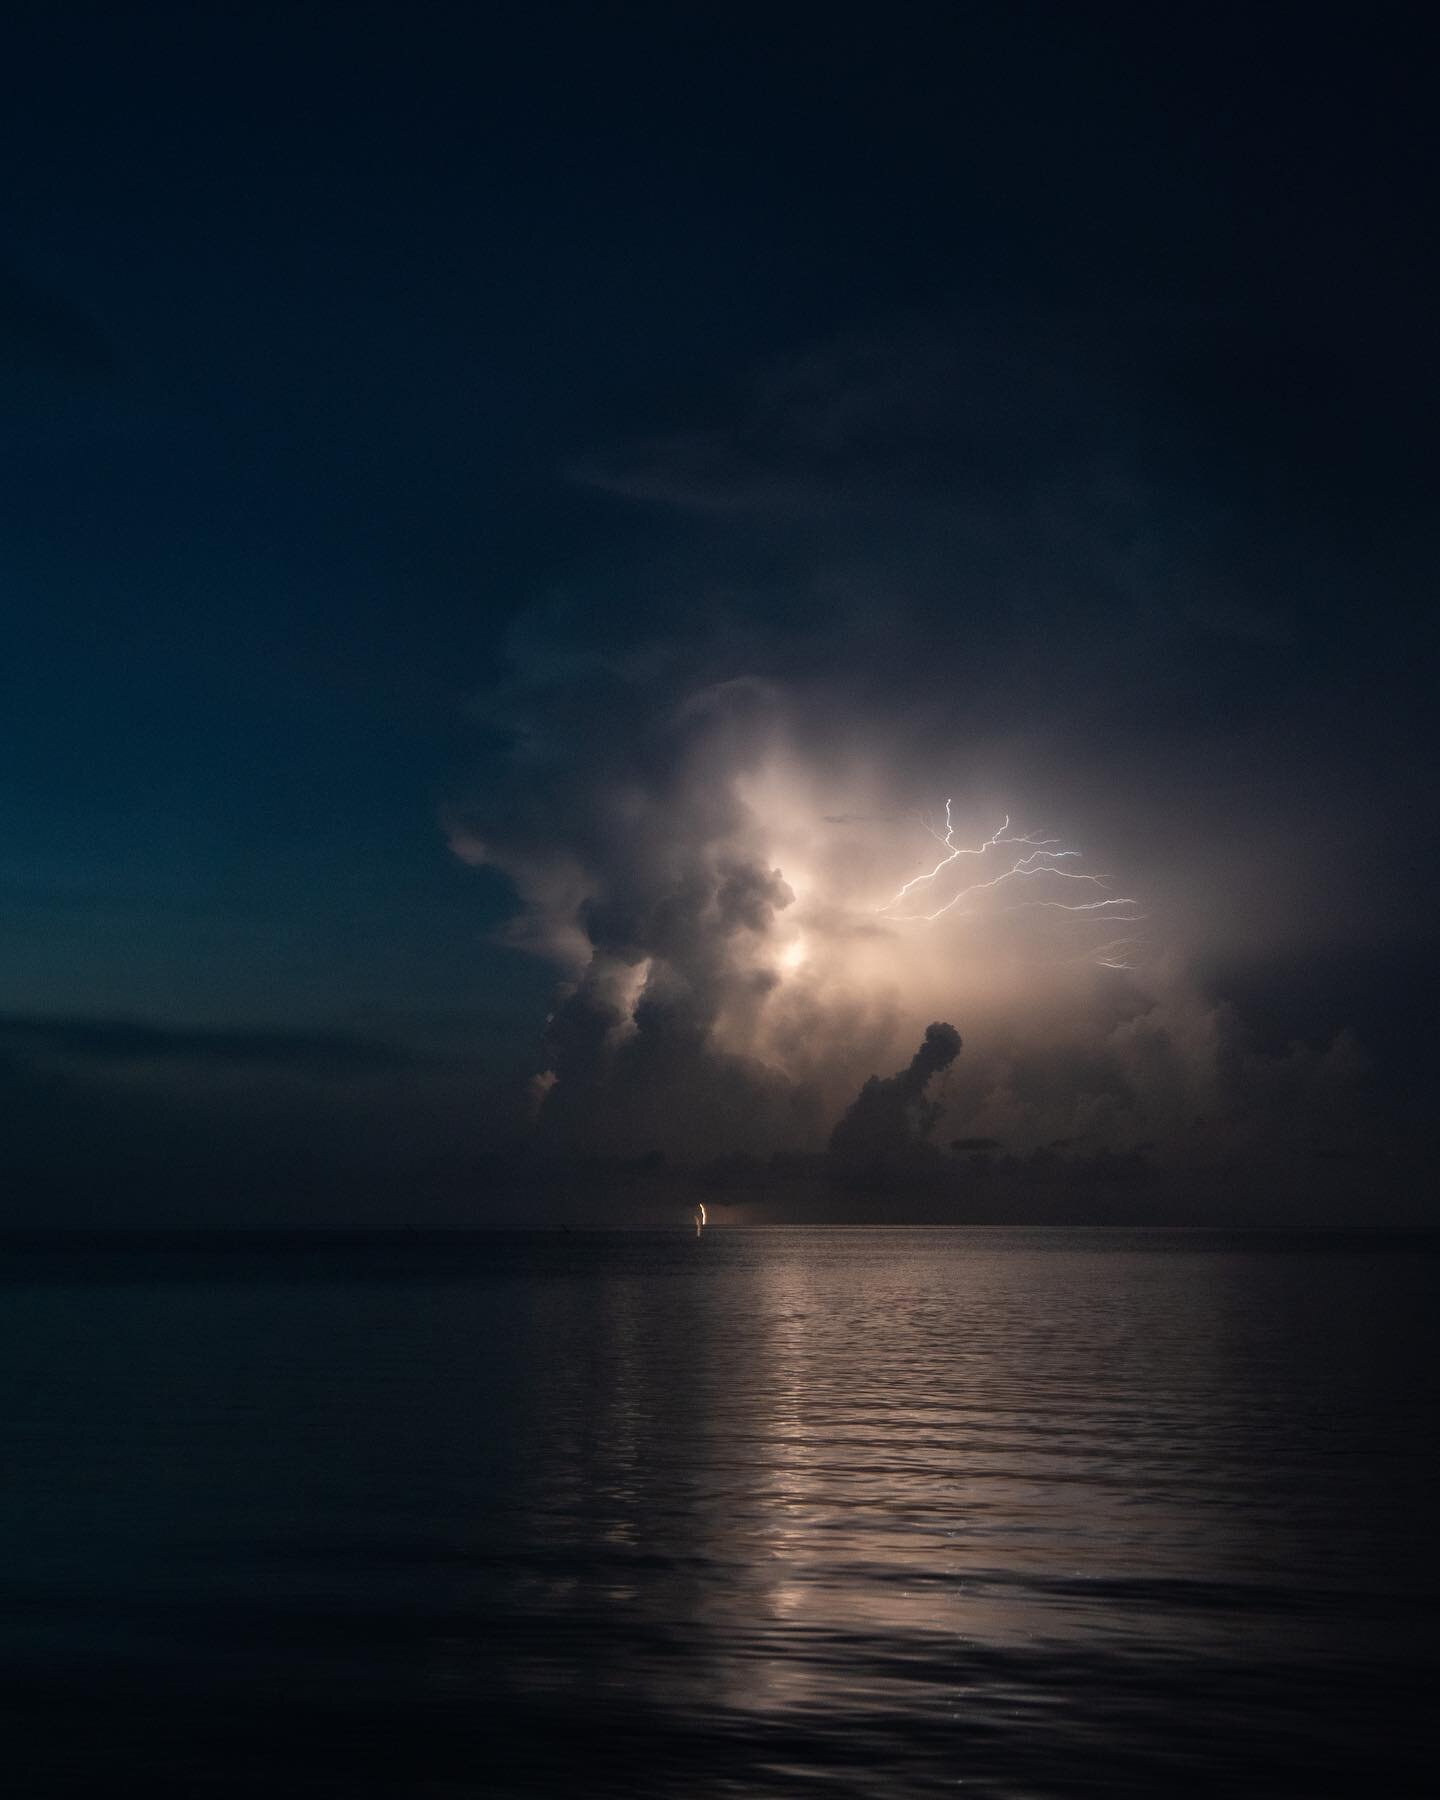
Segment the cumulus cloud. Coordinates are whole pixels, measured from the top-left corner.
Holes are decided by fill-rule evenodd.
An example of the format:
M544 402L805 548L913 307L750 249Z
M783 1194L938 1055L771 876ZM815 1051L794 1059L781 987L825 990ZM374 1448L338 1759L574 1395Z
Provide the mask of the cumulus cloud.
M1363 1136L1368 1072L1347 1036L1261 1048L1199 973L1220 951L1253 956L1359 932L1356 885L1329 880L1356 777L1297 712L1297 744L1276 745L1269 709L1295 645L1294 607L1240 579L1219 498L1145 466L1143 383L1115 341L1078 348L1047 331L1041 340L909 334L817 352L762 380L729 427L595 453L583 479L682 520L681 547L599 573L605 606L555 596L516 628L506 678L479 701L480 719L510 745L503 776L449 809L455 853L507 876L516 899L506 941L553 964L560 987L538 1038L528 1097L538 1141L559 1147L702 1158L887 1139L892 1150L957 1139L956 1156L1059 1160L1109 1178L1152 1167L1291 1166L1335 1133ZM914 1070L881 1080L940 1011L959 1021L968 1044L936 1099ZM946 800L970 863L943 873L916 914L892 900L943 855ZM1298 825L1296 796L1328 780L1329 835ZM1026 839L1061 849L1056 860L996 886ZM1232 712L1220 722L1206 692L1223 668ZM1008 816L1015 839L1002 852L985 846Z
M677 683L666 657L547 659L506 687L502 708L518 722L505 787L453 809L450 828L460 854L506 874L518 900L507 941L552 962L560 978L551 1015L539 1028L528 1101L538 1142L556 1149L703 1160L734 1151L820 1150L835 1135L835 1168L919 1166L938 1125L973 1148L993 1141L1014 1156L1089 1160L1146 1151L1195 1165L1259 1152L1296 1153L1364 1090L1364 1066L1344 1044L1261 1055L1231 1007L1204 994L1185 966L1183 926L1159 911L1128 927L1137 961L1118 960L1107 915L1067 911L1066 864L1053 865L1050 885L992 886L1027 850L1025 845L984 849L1000 821L971 800L966 875L944 870L933 896L944 899L972 877L983 891L934 919L890 907L897 888L946 858L920 808L904 806L927 776L900 728L827 683L732 674L717 645L712 680ZM970 1048L959 1062L918 1060L900 1076L873 1080L940 1005L961 1019ZM963 768L964 754L940 741L936 767ZM946 1068L944 1102L924 1097L927 1079ZM1103 896L1145 885L1110 881Z
M774 963L783 920L796 898L740 788L763 767L779 729L775 691L763 681L718 680L664 704L644 681L624 681L617 670L587 666L578 679L561 677L568 704L537 706L532 727L517 740L512 789L501 812L461 815L454 828L464 852L492 863L511 878L524 905L511 938L551 958L567 975L542 1036L538 1117L545 1137L571 1148L708 1150L746 1139L768 1147L804 1134L813 1096L764 1053L779 973ZM540 690L553 697L557 678L547 673ZM597 691L606 697L604 722L595 713Z
M926 1094L934 1078L950 1067L961 1050L961 1036L949 1023L932 1022L908 1066L889 1078L870 1077L835 1126L829 1143L830 1173L847 1186L894 1182L916 1171L928 1171L938 1158L930 1139L944 1107Z

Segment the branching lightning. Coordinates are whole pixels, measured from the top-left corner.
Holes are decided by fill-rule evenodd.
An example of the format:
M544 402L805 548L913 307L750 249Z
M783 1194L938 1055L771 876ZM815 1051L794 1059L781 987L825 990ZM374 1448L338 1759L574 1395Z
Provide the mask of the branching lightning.
M946 800L944 833L922 816L919 823L946 851L933 867L906 881L876 912L891 921L932 922L951 912L961 917L974 917L979 908L961 906L963 902L1013 881L1051 880L1086 883L1105 890L1108 878L1060 866L1083 855L1081 851L1063 846L1061 838L1011 832L1009 816L994 833L975 847L956 844L951 800ZM963 857L980 858L1008 846L1023 850L993 878L975 881L957 889L932 910L896 911L918 889L934 897L940 877ZM1069 902L1051 897L1026 898L999 910L1011 913L1033 908L1060 911L1098 922L1137 923L1146 917L1135 898L1108 895L1094 900ZM1092 950L1084 959L1108 968L1127 969L1134 966L1128 958L1140 941L1134 938L1119 938Z
M1119 938L1093 948L1087 956L1078 960L1089 961L1106 968L1125 971L1134 969L1137 965L1129 958L1140 950L1143 940L1137 938Z

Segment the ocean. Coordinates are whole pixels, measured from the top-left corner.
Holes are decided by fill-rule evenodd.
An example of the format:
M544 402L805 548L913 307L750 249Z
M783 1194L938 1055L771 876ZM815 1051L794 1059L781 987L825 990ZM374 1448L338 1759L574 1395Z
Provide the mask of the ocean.
M1146 1230L713 1228L656 1232L17 1239L0 1243L0 1703L6 1791L14 1795L515 1797L928 1796L1389 1796L1434 1792L1440 1254L1428 1237Z

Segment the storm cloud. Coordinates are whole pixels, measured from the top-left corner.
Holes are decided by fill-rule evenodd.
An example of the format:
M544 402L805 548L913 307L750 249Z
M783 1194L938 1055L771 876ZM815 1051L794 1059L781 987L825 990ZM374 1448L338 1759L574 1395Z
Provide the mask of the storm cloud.
M832 1131L829 1147L830 1173L844 1184L874 1184L902 1180L913 1171L924 1170L937 1158L930 1139L943 1110L942 1103L926 1095L933 1080L951 1066L961 1050L961 1037L952 1025L940 1021L931 1024L908 1066L889 1078L870 1077Z
M1295 704L1292 666L1348 642L1350 620L1337 595L1360 567L1297 560L1281 584L1258 567L1222 470L1199 482L1176 471L1199 455L1154 399L1218 346L1213 321L1161 319L1123 346L1113 333L1008 330L913 329L830 345L760 377L729 423L600 450L576 462L577 479L653 519L654 548L595 576L626 602L593 609L574 591L539 602L513 633L508 676L478 702L479 719L508 746L502 779L452 806L446 820L457 855L507 876L517 901L505 941L550 960L562 981L538 1039L529 1104L541 1143L685 1157L823 1147L868 1078L897 1062L938 1010L959 1021L968 1047L946 1087L941 1137L995 1138L1014 1156L1142 1156L1173 1167L1292 1172L1330 1140L1373 1141L1372 1059L1343 1019L1263 1047L1204 970L1365 941L1378 904L1404 929L1414 896L1393 868L1378 867L1366 895L1336 874L1356 833L1399 808L1313 714L1326 680ZM980 845L1008 819L1016 841L1061 845L1098 900L1092 917L1057 882L980 896L932 920L886 904L928 866L950 800L963 844ZM1304 824L1302 795L1328 782L1326 829ZM1217 680L1229 694L1223 718L1209 702ZM976 886L1004 868L976 861Z

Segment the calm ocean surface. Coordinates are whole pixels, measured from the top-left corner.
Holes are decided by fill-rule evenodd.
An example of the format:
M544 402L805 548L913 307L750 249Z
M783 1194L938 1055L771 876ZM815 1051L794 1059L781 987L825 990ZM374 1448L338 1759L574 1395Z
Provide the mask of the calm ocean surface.
M0 1693L5 1791L13 1795L716 1796L1385 1795L1434 1793L1440 1257L1422 1240L1252 1237L1196 1231L711 1229L706 1232L486 1236L202 1250L181 1245L0 1250Z

